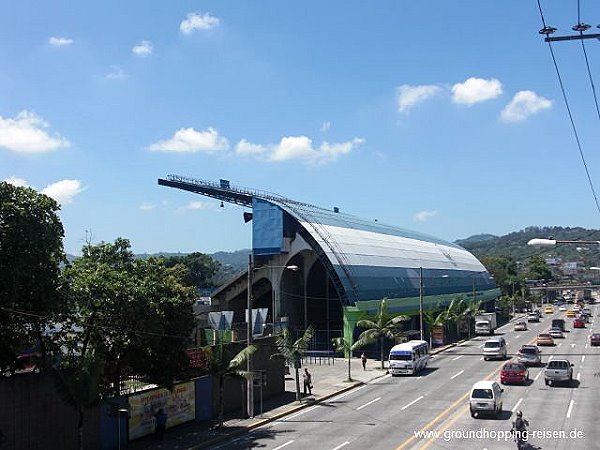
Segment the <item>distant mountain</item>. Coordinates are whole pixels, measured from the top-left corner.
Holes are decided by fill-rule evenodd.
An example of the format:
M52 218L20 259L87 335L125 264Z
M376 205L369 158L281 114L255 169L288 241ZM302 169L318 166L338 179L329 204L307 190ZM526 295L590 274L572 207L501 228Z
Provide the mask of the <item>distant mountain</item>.
M557 257L567 261L579 262L586 267L600 265L600 245L579 245L571 244L552 247L533 247L526 245L529 240L535 238L550 238L558 240L575 240L600 241L600 230L592 230L579 227L537 227L533 226L503 236L495 237L491 235L478 235L463 239L455 242L469 251L479 258L486 256L508 256L517 261L523 261L533 255L540 255L544 257ZM487 237L481 240L481 236Z

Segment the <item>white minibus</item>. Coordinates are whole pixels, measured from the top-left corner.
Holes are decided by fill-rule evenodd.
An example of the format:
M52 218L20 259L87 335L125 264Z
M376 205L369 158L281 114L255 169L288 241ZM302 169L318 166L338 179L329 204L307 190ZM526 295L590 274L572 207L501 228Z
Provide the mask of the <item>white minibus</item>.
M414 374L425 368L430 358L428 342L420 340L412 340L404 343L396 345L390 350L389 359L389 371L392 376L403 374Z

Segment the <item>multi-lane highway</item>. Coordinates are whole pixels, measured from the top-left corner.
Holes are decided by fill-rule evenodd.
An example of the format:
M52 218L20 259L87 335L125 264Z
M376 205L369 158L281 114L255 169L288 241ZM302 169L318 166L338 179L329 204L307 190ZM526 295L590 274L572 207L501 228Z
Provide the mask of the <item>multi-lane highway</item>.
M597 407L600 401L598 386L600 382L600 347L589 347L589 336L595 327L594 319L600 310L600 306L592 306L592 321L583 329L572 329L572 319L566 319L568 331L563 339L557 339L555 347L541 347L544 364L551 358L568 358L574 365L574 381L569 385L551 387L544 384L543 367L530 367L530 382L524 386L504 385L503 412L499 417L472 418L468 409L469 390L479 380L499 380L499 372L505 361L484 361L481 348L487 337L477 337L435 356L426 370L415 376L393 378L389 375L272 423L256 429L244 436L224 443L214 448L241 449L258 447L271 450L320 449L428 449L504 449L517 447L509 436L515 411L520 408L530 423L530 449L559 449L599 448L600 428L596 426ZM544 315L539 323L528 323L528 331L514 332L512 322L500 328L496 334L506 338L510 358L514 356L521 345L534 343L537 334L548 329L552 318L564 317L566 313L557 311L551 315Z

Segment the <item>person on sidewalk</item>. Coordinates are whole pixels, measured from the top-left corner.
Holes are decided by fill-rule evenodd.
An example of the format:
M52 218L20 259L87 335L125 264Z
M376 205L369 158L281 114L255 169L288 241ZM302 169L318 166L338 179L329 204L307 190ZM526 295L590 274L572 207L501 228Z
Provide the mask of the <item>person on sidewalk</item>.
M361 356L361 360L363 368L363 370L366 370L367 357L366 356L364 352L363 352Z
M158 412L154 414L155 420L155 440L162 441L163 439L167 421L167 415L161 407Z
M307 389L308 391L308 395L312 395L312 376L310 372L309 373L308 368L305 368L305 373L304 371L303 377L304 395L307 395Z

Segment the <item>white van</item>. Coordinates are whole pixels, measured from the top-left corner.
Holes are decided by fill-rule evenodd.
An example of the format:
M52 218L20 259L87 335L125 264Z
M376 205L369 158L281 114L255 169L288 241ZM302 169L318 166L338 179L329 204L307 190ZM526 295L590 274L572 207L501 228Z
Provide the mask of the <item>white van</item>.
M420 340L412 340L404 343L396 345L390 350L389 359L389 371L392 376L403 374L414 374L425 368L430 358L428 342Z
M502 402L502 395L504 391L496 381L480 381L473 385L470 396L470 408L471 416L474 417L480 413L490 413L494 415L497 415L502 412L503 403Z

